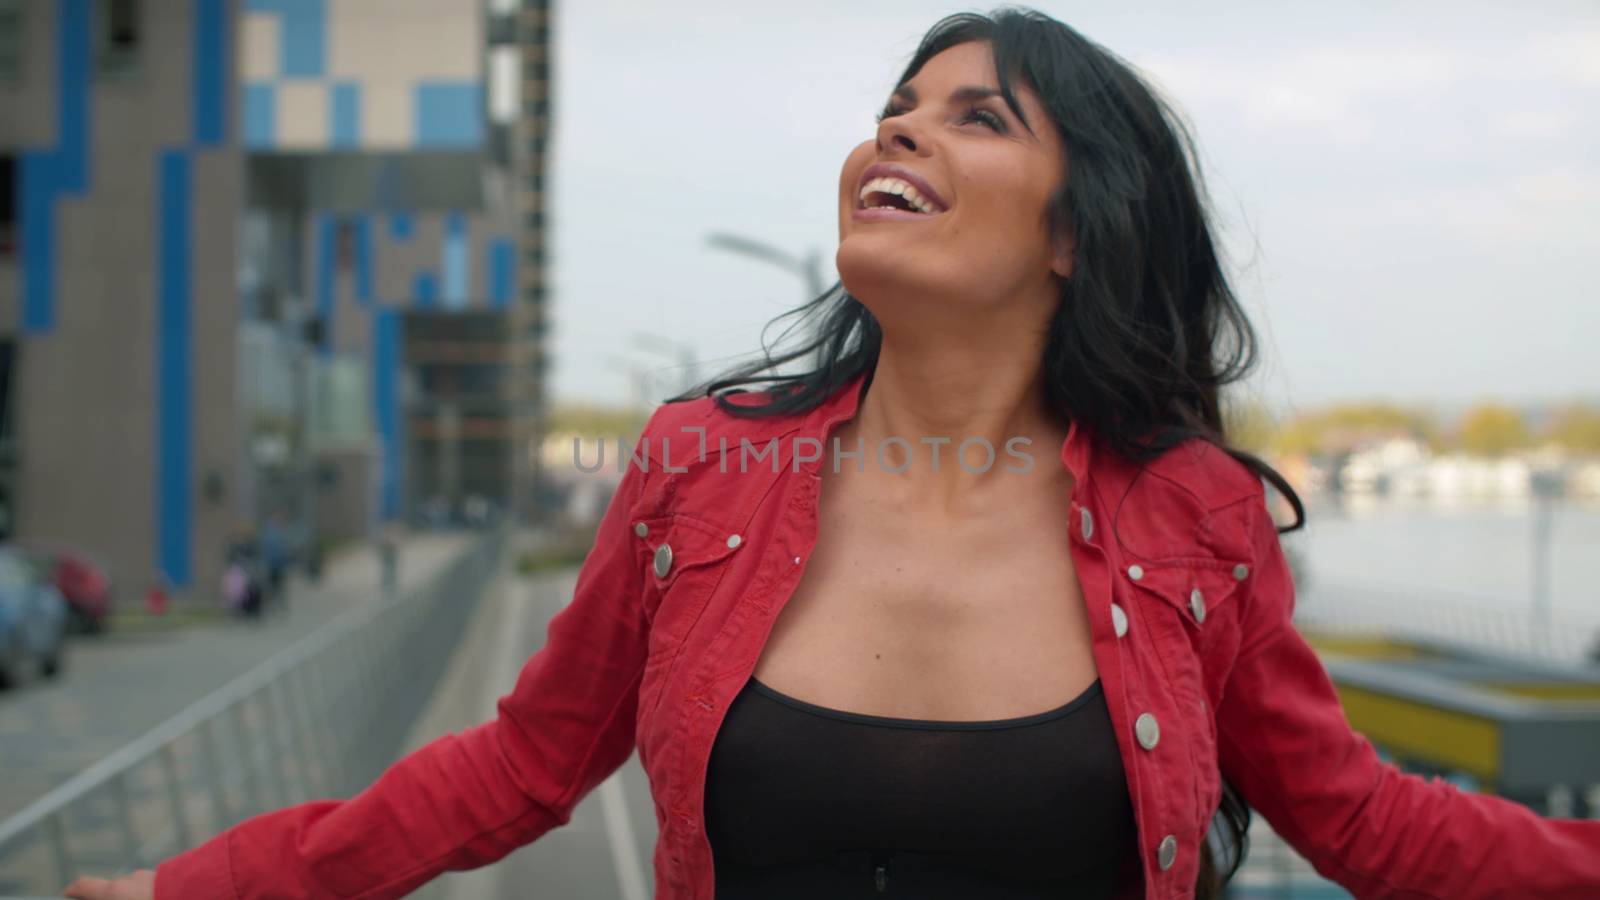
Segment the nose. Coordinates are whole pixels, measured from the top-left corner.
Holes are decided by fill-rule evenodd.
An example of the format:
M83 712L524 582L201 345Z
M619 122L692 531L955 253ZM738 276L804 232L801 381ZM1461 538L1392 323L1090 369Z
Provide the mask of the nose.
M886 148L898 147L915 154L919 147L919 131L909 123L909 112L900 115L884 119L879 125L876 143L879 154L885 154Z

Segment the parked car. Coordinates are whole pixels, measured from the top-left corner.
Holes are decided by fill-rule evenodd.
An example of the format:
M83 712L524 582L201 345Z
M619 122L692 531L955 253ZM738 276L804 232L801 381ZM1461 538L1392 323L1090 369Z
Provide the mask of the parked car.
M67 603L55 586L49 572L31 557L12 546L0 546L0 687L18 684L31 668L47 678L56 675L62 664L68 616Z
M105 567L83 550L69 545L29 541L21 548L50 573L56 587L67 603L69 614L69 631L89 634L98 633L104 630L114 607L114 587Z

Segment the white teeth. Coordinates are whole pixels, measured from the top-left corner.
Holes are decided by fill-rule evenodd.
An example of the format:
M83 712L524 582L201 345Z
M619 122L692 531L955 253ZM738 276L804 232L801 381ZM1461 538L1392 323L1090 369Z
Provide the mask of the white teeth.
M937 208L917 191L915 187L902 179L890 177L880 177L872 180L863 186L859 195L860 200L865 203L869 195L874 192L890 194L903 197L911 207L922 213L929 214L937 212ZM873 207L877 208L896 208L894 207Z

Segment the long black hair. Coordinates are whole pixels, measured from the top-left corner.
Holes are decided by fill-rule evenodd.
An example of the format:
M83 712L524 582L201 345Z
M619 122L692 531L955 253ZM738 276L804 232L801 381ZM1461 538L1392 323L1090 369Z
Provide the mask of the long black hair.
M988 15L966 12L946 16L927 32L897 84L904 85L941 51L966 42L988 42L1005 103L1022 117L1012 84L1020 81L1037 94L1063 140L1070 172L1049 206L1047 225L1053 238L1070 233L1075 238L1074 263L1052 320L1042 361L1047 403L1067 420L1083 422L1112 451L1142 464L1188 439L1199 436L1220 448L1271 483L1293 507L1297 519L1280 533L1304 527L1305 507L1287 480L1257 456L1229 445L1219 395L1222 387L1242 380L1257 364L1257 339L1226 277L1211 231L1198 159L1191 134L1169 105L1120 58L1059 21L1025 7L1000 7ZM732 416L782 416L811 410L857 376L874 370L882 344L882 328L870 311L837 282L823 294L787 314L805 336L795 348L777 353L765 346L763 357L668 401L710 395ZM1216 897L1244 859L1250 809L1227 783L1204 845L1197 897ZM728 400L754 382L772 388L761 403ZM782 375L779 368L800 360L806 370Z

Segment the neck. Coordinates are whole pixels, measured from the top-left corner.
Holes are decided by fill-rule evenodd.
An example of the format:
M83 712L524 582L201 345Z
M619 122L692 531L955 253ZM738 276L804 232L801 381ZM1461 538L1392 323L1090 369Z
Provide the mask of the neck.
M1042 377L1042 346L987 347L968 339L935 347L920 339L913 345L894 341L886 334L871 384L854 418L835 431L841 450L864 449L865 475L910 503L938 512L969 508L995 496L1061 476L1058 460L1067 425L1046 405ZM846 460L838 468L857 476L851 461Z

